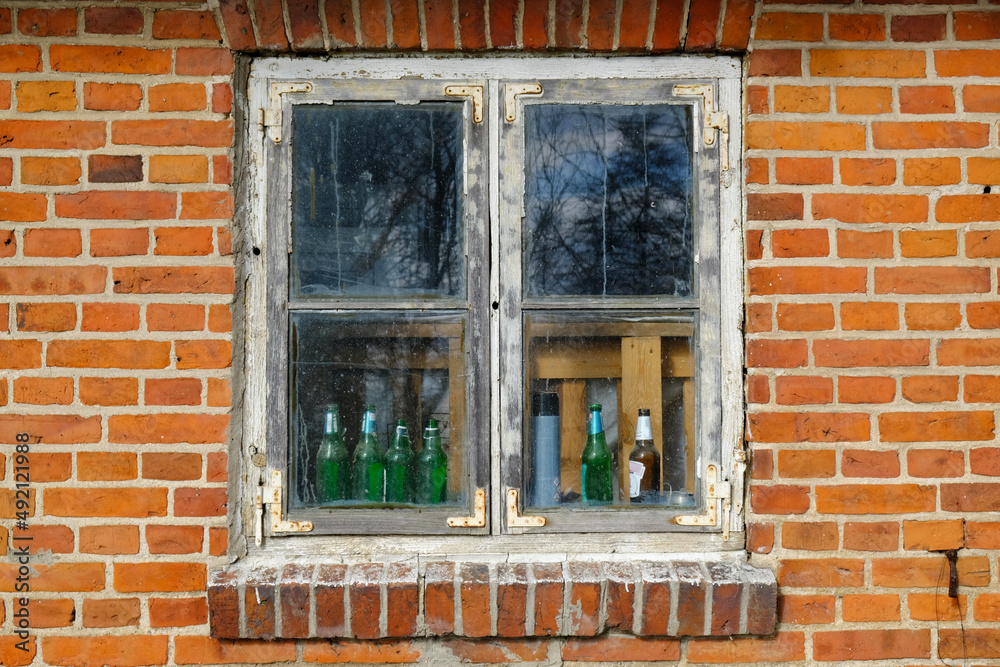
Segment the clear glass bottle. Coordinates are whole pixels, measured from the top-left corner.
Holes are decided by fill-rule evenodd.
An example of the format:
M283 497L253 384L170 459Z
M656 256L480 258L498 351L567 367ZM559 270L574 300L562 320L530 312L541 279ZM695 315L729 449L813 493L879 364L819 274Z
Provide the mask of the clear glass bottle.
M358 444L355 450L353 477L353 491L354 499L359 501L380 502L384 501L385 487L385 459L376 435L375 405L368 405L362 420L361 431Z
M409 503L414 501L414 456L405 419L399 419L389 448L386 454L386 491L385 498L386 502Z
M425 505L444 503L447 497L448 459L443 449L437 421L432 418L428 422L423 435L423 446L417 458L416 493L416 503Z
M650 410L639 408L634 446L629 455L629 493L631 502L638 503L654 501L660 490L661 457L654 445L651 422Z
M613 469L613 458L612 453L606 442L600 404L588 405L589 412L587 441L582 454L581 466L583 502L592 505L604 505L611 504L614 498Z
M339 409L337 404L329 404L325 413L324 432L316 457L316 491L318 503L347 500L349 495L351 472L350 455L344 443L340 427Z

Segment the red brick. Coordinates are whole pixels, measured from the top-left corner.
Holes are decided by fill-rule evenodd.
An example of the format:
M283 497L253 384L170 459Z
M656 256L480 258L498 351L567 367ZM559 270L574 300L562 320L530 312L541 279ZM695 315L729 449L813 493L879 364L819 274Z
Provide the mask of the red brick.
M237 640L220 640L205 636L193 635L182 635L175 638L174 662L183 665L229 664L242 662L255 663L291 662L296 660L297 649L295 641Z
M154 254L159 255L188 256L207 255L212 253L213 228L209 227L156 227L154 231L155 243Z
M137 526L117 525L107 526L84 526L80 528L80 553L87 553L113 555L122 555L137 554L139 550L139 530Z
M528 584L526 567L523 563L517 564L502 563L498 566L497 575L497 635L504 637L524 637L526 633L525 621L526 617L526 604ZM413 594L413 622L415 624L416 590ZM411 628L404 636L413 633ZM416 627L407 623L408 628ZM409 608L409 603L403 608Z
M908 605L911 619L929 621L959 621L967 618L967 600L965 595L959 595L956 600L945 595L912 593L907 596Z
M808 361L808 347L805 340L755 340L747 342L747 367L767 367L790 368L805 366Z
M27 257L78 257L82 252L82 244L81 233L79 229L27 229L24 236L23 254Z
M815 624L828 624L833 623L835 618L836 598L830 595L780 595L778 599L778 618L781 623L804 625Z
M0 444L14 444L17 432L28 432L32 437L32 443L61 444L93 443L100 441L101 417L95 416L86 418L75 415L36 415L0 414Z
M199 563L167 562L143 563L114 563L114 586L117 592L161 592L204 591L206 586L206 565Z
M782 539L781 543L783 548L801 550L824 551L836 550L839 544L839 534L836 522L800 522L786 521L782 524L781 533Z
M207 108L207 92L203 84L174 83L150 86L148 91L149 111L154 112L199 111Z
M830 661L857 660L876 660L914 658L930 658L931 633L929 629L913 630L857 630L822 632L816 632L813 636L813 655L817 660Z
M899 541L899 524L892 522L845 522L844 527L844 535L843 548L851 550L884 552L897 550Z
M158 488L90 488L82 489L60 488L48 488L44 492L45 515L71 517L126 517L143 518L166 515L167 497L166 489Z
M1000 632L993 628L977 628L973 629L940 629L939 634L938 653L941 658L954 658L965 660L972 658L995 658L1000 655Z
M452 13L454 4L445 0L425 0L424 6L426 30L428 46L430 50L452 50L456 47L455 34ZM524 39L526 48L530 48L536 45L533 29L534 25L530 19L535 5L525 5L524 31L526 35ZM351 29L351 39L353 40L353 29ZM541 46L545 45L544 36Z
M18 10L17 17L18 28L22 35L37 37L72 36L77 35L77 13L75 8L65 9L54 9L26 8Z
M941 86L904 86L899 89L900 109L901 113L908 114L937 114L954 113L956 108L954 94L951 87Z
M229 114L232 110L232 87L228 84L223 84L217 83L212 85L212 103L211 110L215 113ZM213 159L219 158L226 159L225 156L214 156Z
M780 477L791 478L827 478L834 477L836 473L836 453L832 450L781 450L778 454L778 469Z
M41 71L41 52L38 46L33 46L12 44L0 46L0 72L11 73Z
M784 267L752 268L748 271L750 295L799 294L820 294L857 293L866 291L867 271L864 267L849 267L843 268L823 267L784 266Z
M193 146L227 148L232 145L233 129L232 121L213 121L175 120L160 120L112 121L112 143L117 144L129 144L149 146Z
M486 17L484 4L470 0L458 0L458 21L462 50L481 50L486 48Z
M786 230L774 230L771 234L772 255L777 258L796 257L825 257L829 255L830 248L828 231L824 229L788 229Z
M902 257L929 258L948 257L957 255L958 240L956 232L951 230L941 231L901 231L899 235Z
M226 333L232 331L232 315L228 305L214 304L209 307L208 322L208 327L209 331L220 333Z
M226 482L228 477L227 471L228 457L226 453L222 452L212 452L206 455L207 462L206 481L211 482Z
M938 222L959 223L1000 220L1000 195L955 195L953 196L942 196L938 201L935 211Z
M31 576L31 592L93 592L105 590L105 563L78 562L47 565L34 562L30 566L38 573ZM14 592L14 580L18 569L15 563L0 563L0 590L7 592Z
M890 331L899 329L899 320L898 305L894 303L872 302L847 302L841 304L840 314L841 320L841 328L845 331L857 330L874 331Z
M754 183L759 184L765 184L769 183L768 164L767 158L748 158L746 161L746 175L745 182L748 184ZM752 256L748 253L748 259L759 259L759 257Z
M777 576L779 586L796 587L861 587L864 583L864 561L860 559L834 558L824 559L803 559L781 560Z
M828 14L830 40L853 41L857 42L872 41L884 41L886 34L885 16L878 14Z
M962 11L954 13L954 27L956 40L964 41L989 40L1000 38L1000 13L987 11L973 12Z
M79 384L79 393L80 401L85 405L100 405L105 406L128 405L138 405L138 381L134 378L117 378L81 377Z
M990 158L975 158L971 157L967 159L968 177L970 183L974 183L988 185L1000 182L1000 159ZM979 232L982 234L987 232Z
M824 404L832 402L833 394L833 383L831 378L803 376L778 376L775 380L775 400L780 405L797 405Z
M872 122L873 144L876 149L916 149L923 150L931 148L982 148L988 144L988 124L965 122Z
M32 635L25 640L16 635L0 635L0 658L5 666L14 667L23 667L31 664L36 657L37 651L36 637ZM26 651L19 646L22 642L26 642Z
M748 149L806 151L832 151L865 150L865 129L863 125L853 123L769 121L753 121L747 124L746 143Z
M942 521L903 521L904 549L909 550L932 551L943 551L949 549L959 549L964 547L964 522L960 520L946 520Z
M815 49L811 50L811 72L812 76L831 77L895 78L919 78L925 76L926 66L926 58L924 53L919 51L888 50Z
M142 100L142 92L141 87L135 84L85 82L84 87L84 108L94 110L125 111L133 111L138 109Z
M229 415L170 414L153 414L151 415L113 415L108 418L109 442L127 444L160 443L185 443L198 444L221 443L226 441Z
M118 627L138 625L141 617L141 606L138 598L117 598L113 599L86 599L83 603L83 627Z
M895 588L936 588L946 584L947 565L942 554L929 557L895 558L879 559L872 561L872 580L874 585ZM986 586L989 581L989 563L987 557L965 557L958 560L959 584L965 586Z
M78 452L76 456L77 464L77 480L82 481L120 481L133 480L137 478L137 457L135 453L105 452Z
M60 217L84 219L136 220L173 218L176 213L177 198L175 193L164 192L90 191L55 196L55 205L56 215Z
M968 112L995 112L1000 111L1000 86L967 85L963 87L962 97L964 110Z
M148 602L150 626L155 628L162 627L179 627L195 625L202 625L208 623L208 608L204 598L150 598Z
M182 488L174 490L174 515L180 517L198 517L213 516L217 517L226 515L227 499L226 489L220 488Z
M170 363L170 343L163 341L119 340L57 340L49 343L47 351L47 365L52 366L83 368L128 368L145 369L166 368Z
M320 51L324 49L322 29L320 22L318 3L296 3L288 6L289 27L291 35L292 49L297 52L302 51ZM412 23L416 24L416 18L414 14Z
M904 306L904 317L908 330L955 330L961 323L961 313L959 304L909 303Z
M774 523L766 522L768 523L752 523L747 526L747 544L746 548L749 553L760 554L768 554L773 550L774 538ZM779 618L782 618L780 611L779 612Z
M776 112L789 113L825 113L829 111L831 96L829 87L823 86L774 86L774 108Z
M833 182L833 161L829 158L784 158L780 157L775 159L776 173L776 182L782 184L795 184L799 185L818 184L828 184Z
M83 303L82 308L81 331L125 332L137 330L139 326L139 308L138 304L114 303Z
M170 72L172 55L169 49L147 49L135 47L87 45L63 45L55 44L50 47L49 56L53 71L119 74L166 74Z
M72 625L75 615L74 601L70 599L29 599L28 606L31 628L47 628L66 627Z
M836 230L837 239L838 257L843 258L872 259L893 257L893 236L891 231L879 232L862 232L848 229L848 230Z
M941 484L941 507L943 511L958 512L993 512L1000 511L1000 484L959 484Z
M140 9L130 8L100 7L87 7L84 11L85 32L93 34L114 34L137 35L142 33L144 22Z
M106 635L93 637L47 636L44 640L43 651L45 658L53 664L70 665L77 667L101 667L105 665L124 667L164 664L167 659L169 637L162 635Z
M197 378L166 378L162 379L145 379L145 405L199 405L201 401L202 381Z
M140 182L143 178L142 157L136 155L128 156L91 155L88 158L88 180L93 183L121 183Z
M891 29L892 40L899 42L925 42L938 41L945 38L946 30L946 14L930 14L928 15L909 15L892 16Z
M747 215L750 220L801 220L803 216L803 198L801 194L756 194L752 193L747 195Z
M257 46L254 34L252 21L246 0L221 0L219 8L220 14L225 30L229 47L234 50L241 51L255 51ZM332 34L337 35L337 26L331 17L329 27ZM328 2L328 8L334 6L335 2ZM328 9L328 17L332 15L332 11ZM353 39L353 27L351 33Z
M20 547L27 547L30 554L38 554L42 552L49 552L61 554L71 554L74 550L75 540L73 530L67 526L57 525L32 524L25 530L17 529L12 542ZM30 457L31 461L29 464L34 472L34 464L38 454L32 453ZM31 474L31 481L35 482L35 476Z
M913 413L915 412L885 413L879 415L879 430L883 442L957 441L970 440L988 440L993 438L994 428L993 413L987 411L973 412L955 412Z
M640 0L622 5L619 26L619 49L623 51L640 51L646 48L648 31L650 24L652 3L648 0ZM749 35L749 19L746 23L747 38ZM741 50L746 50L744 45Z
M205 12L182 10L161 10L155 12L152 27L152 35L154 39L221 40L221 35L216 24L213 12Z
M965 365L969 366L996 365L996 360L1000 355L1000 339L958 339L942 341L938 347L938 364L944 366Z
M928 218L928 200L926 196L910 195L867 195L845 194L817 194L813 196L812 211L815 219L832 219L848 223L904 223L925 222Z
M721 39L718 46L721 51L728 52L742 52L746 50L749 42L752 21L755 5L751 0L734 0L726 3L726 12L723 22Z
M147 254L149 246L149 230L144 228L136 229L93 229L90 233L90 255L95 257L142 255Z
M821 514L892 514L915 512L934 511L936 503L936 489L932 486L922 486L911 484L889 485L890 484L872 485L854 484L856 485L822 486L816 488L816 509Z
M894 451L874 451L858 449L844 451L842 456L841 471L844 477L863 478L869 477L874 478L892 478L900 476L900 466L898 453Z
M996 376L970 375L965 376L964 387L965 391L964 398L966 402L984 403L991 403L1000 402L1000 377Z
M857 367L926 366L929 362L929 341L925 340L899 340L819 340L814 343L813 348L816 367L838 367L842 368Z
M49 378L27 377L22 376L14 379L13 384L13 399L15 403L42 405L67 405L73 402L73 379L68 377L60 378Z
M20 222L34 222L46 220L47 199L45 195L34 193L22 193L0 192L0 220Z
M142 454L142 478L147 479L154 479L178 481L185 480L196 480L202 477L202 458L200 454L174 452L170 453L156 453L148 452Z
M801 514L807 512L810 507L809 487L789 485L757 486L751 486L751 506L754 513L761 514Z
M535 599L534 612L535 634L539 636L551 636L559 634L560 622L562 614L564 591L564 582L561 563L537 563L531 566L534 572L535 588Z
M705 585L689 585L690 579L685 576L687 567L679 562L675 567L679 570L679 574L673 574L667 564L650 562L639 565L643 585L642 590L642 605L643 613L640 621L641 627L640 632L645 635L666 635L670 615L671 599L671 580L674 576L685 581L684 591L678 590L678 608L677 615L684 627L678 628L679 634L701 633L705 632L704 615L699 613L705 607ZM594 634L593 625L581 634Z
M910 476L922 478L940 478L959 477L965 474L965 467L964 456L962 452L939 449L912 449L907 452L907 471Z
M931 403L958 400L959 380L958 376L912 376L902 378L901 388L903 398L914 403Z
M75 110L77 105L76 98L75 84L71 81L23 81L16 84L17 111L24 112L53 111L70 111Z
M30 461L31 467L31 481L43 483L50 482L59 482L69 480L72 474L72 453L43 453L35 451L31 453Z
M150 331L199 331L205 329L205 306L192 304L149 304L146 311L147 326Z
M783 41L822 41L823 35L823 14L780 12L765 12L758 19L754 36L755 40L760 41L778 40Z
M970 471L974 474L992 476L1000 476L1000 449L989 447L975 448L969 452L970 464Z
M738 638L722 641L715 639L699 639L691 640L688 645L688 661L694 663L712 663L731 664L737 662L787 662L805 659L804 636L802 632L782 632L770 638Z
M7 186L11 185L13 177L13 159L8 157L6 158L0 158L0 186ZM3 91L0 89L0 101L3 97ZM0 102L0 108L2 108L2 102ZM24 182L23 177L22 178L22 182Z
M773 327L772 320L772 306L767 302L762 304L748 304L746 308L746 330L750 333L754 333L771 331Z
M223 340L187 340L175 342L176 366L178 370L209 368L228 368L231 364L231 342Z
M840 158L840 169L841 181L844 185L859 186L872 185L870 186L889 185L895 182L896 176L896 165L894 160L886 158L878 159Z
M114 293L160 294L182 293L212 293L231 294L234 289L234 270L230 267L117 267L113 269ZM2 274L0 274L0 291L2 291Z
M753 77L776 76L783 76L796 77L801 75L802 51L794 49L756 49L751 52L749 62L749 76ZM657 11L657 25L661 22L661 12ZM656 37L654 33L654 51Z
M689 53L694 52L711 51L715 49L717 34L722 2L718 0L703 0L690 5L688 17L688 26L684 50Z
M900 603L899 596L895 595L850 594L843 596L842 601L843 618L845 622L877 622L900 621Z
M996 522L986 522L966 521L965 525L966 533L966 547L972 549L990 549L995 550L1000 547L1000 527L1000 523Z
M748 230L746 233L746 258L749 260L757 260L761 259L763 255L762 240L763 230Z
M146 540L150 554L178 554L199 553L202 549L204 530L202 526L174 525L148 525L146 529Z
M77 316L76 306L72 303L17 303L15 312L16 324L18 331L41 332L56 332L73 330L76 326ZM35 347L30 341L9 341L8 345L22 348L27 353Z
M421 656L420 646L408 640L365 642L335 639L324 642L308 642L304 644L303 657L307 663L317 662L326 663L330 662L354 664L367 663L418 663ZM514 659L510 656L521 655L521 659L534 660L533 656L539 656L539 650L532 651L519 642L499 641L487 644L456 639L441 643L443 648L469 661L479 661L478 657L502 655L501 659Z
M751 460L750 465L751 479L758 480L765 480L772 479L773 475L773 458L771 449L761 448L755 447L751 452Z

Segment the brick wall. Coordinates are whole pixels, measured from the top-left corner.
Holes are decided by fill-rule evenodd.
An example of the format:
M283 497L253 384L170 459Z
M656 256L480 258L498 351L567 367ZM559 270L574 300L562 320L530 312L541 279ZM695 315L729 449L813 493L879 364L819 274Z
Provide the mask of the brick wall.
M1000 452L995 445L995 403L1000 393L1000 304L997 300L1000 208L997 113L1000 109L1000 4L855 2L756 4L747 0L490 0L371 0L277 3L266 0L139 2L0 2L0 293L0 368L0 461L4 484L0 494L0 663L74 666L306 662L518 662L655 660L706 663L877 660L925 664L971 659L982 665L1000 658L1000 587L996 551L1000 544ZM614 634L592 639L219 640L208 637L207 571L226 562L226 469L234 263L231 249L232 51L304 54L339 50L741 52L749 46L746 142L748 437L753 451L748 550L754 564L774 568L781 587L779 631L769 638L679 640ZM30 435L31 636L27 653L18 649L15 475L19 433ZM948 549L957 549L958 600L948 598Z

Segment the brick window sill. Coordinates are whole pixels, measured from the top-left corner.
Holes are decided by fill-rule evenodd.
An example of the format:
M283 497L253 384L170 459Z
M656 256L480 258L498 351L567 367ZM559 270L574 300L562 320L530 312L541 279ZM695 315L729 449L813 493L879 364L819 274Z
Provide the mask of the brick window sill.
M727 561L575 561L544 563L481 561L454 561L365 563L348 565L292 563L270 567L236 564L211 573L208 591L211 633L216 638L346 638L369 639L436 636L493 637L578 637L599 635L607 631L645 636L692 636L771 635L775 629L777 585L772 571Z

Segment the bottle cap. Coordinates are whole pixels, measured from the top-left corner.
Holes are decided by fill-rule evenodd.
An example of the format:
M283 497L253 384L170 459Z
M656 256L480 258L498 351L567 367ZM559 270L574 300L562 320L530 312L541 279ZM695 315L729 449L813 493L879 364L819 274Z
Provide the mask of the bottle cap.
M532 416L559 416L559 397L557 393L553 392L537 392L532 395L531 406Z
M339 407L337 403L331 403L326 406L326 411L329 412L339 412Z
M588 410L593 411L601 411L602 409L602 405L600 404L591 404L588 406Z
M407 423L405 419L398 419L396 423L398 427L399 426L406 427Z
M639 408L638 411L638 416L650 416L650 409L646 408Z
M431 417L428 421L426 428L431 429L437 429L438 427L438 423L436 419L432 418Z
M370 404L366 406L366 411L373 412L377 411L376 410L376 406L374 404Z

